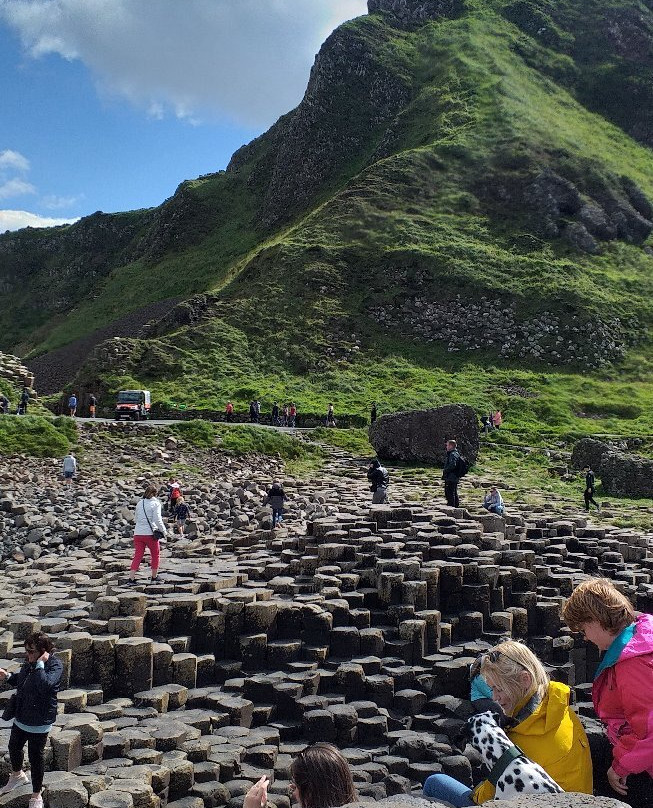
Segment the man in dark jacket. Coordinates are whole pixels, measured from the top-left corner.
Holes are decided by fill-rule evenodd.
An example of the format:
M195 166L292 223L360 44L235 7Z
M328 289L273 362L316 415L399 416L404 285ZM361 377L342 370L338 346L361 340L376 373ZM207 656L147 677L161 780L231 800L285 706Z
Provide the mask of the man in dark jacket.
M448 440L446 444L447 455L442 475L445 483L445 495L447 504L453 507L459 507L458 486L459 479L458 474L458 465L460 458L460 454L457 449L457 444L455 440Z
M52 641L42 631L28 635L25 641L26 661L19 671L10 674L0 667L0 681L5 680L9 686L16 686L15 715L8 746L12 771L7 784L0 791L3 795L29 782L22 768L24 747L27 742L33 792L28 808L44 808L41 794L44 771L44 752L49 733L57 715L57 694L63 672L63 665L60 659L52 655L53 647Z
M589 465L586 465L583 469L585 476L585 489L584 494L585 510L589 513L591 503L595 506L598 512L601 510L600 505L594 500L595 478L595 474Z
M263 503L265 505L269 505L272 510L272 516L273 528L279 526L283 519L283 513L284 503L287 497L279 480L274 480L272 486L266 493Z
M372 504L383 504L387 502L387 490L389 482L389 474L386 468L382 466L378 459L374 459L369 466L367 473L368 480L371 484L371 490L373 493Z

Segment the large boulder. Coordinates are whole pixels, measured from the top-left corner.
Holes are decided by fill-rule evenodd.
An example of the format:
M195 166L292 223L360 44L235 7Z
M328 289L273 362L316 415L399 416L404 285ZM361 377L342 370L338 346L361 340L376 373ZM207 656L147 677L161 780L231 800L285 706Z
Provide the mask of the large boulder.
M603 489L607 494L634 497L653 497L653 461L633 455L611 452L604 455L602 459L600 473Z
M573 468L581 469L588 464L600 476L602 460L604 456L613 451L612 447L601 441L590 438L583 438L574 445L571 458L571 464Z
M473 408L467 405L455 404L434 408L397 413L380 416L370 428L369 439L380 459L391 461L422 462L443 465L446 455L446 440L455 439L461 452L469 462L475 462L479 452L479 432L477 415Z

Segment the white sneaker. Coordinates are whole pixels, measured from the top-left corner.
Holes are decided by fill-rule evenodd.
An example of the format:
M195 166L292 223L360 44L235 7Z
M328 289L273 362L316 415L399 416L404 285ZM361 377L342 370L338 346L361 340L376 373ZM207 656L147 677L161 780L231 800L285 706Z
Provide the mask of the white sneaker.
M6 794L19 787L28 783L29 779L24 771L20 771L19 773L11 773L7 784L0 790L0 794Z
M31 797L27 808L44 808L43 800L41 794Z

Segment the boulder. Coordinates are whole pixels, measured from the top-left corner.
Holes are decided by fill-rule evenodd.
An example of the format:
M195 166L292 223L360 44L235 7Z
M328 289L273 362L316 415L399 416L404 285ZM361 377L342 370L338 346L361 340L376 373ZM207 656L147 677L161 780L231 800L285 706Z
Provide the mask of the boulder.
M607 494L634 497L653 497L653 461L633 455L611 452L603 456L600 473L603 489Z
M605 455L614 450L606 443L590 438L583 438L574 445L571 458L571 464L573 468L582 469L585 465L589 465L600 476L602 459Z
M455 439L461 452L469 462L475 462L479 452L479 439L478 418L473 408L467 405L455 404L434 408L383 415L369 428L369 439L380 459L391 461L423 462L442 465L446 457L446 440Z

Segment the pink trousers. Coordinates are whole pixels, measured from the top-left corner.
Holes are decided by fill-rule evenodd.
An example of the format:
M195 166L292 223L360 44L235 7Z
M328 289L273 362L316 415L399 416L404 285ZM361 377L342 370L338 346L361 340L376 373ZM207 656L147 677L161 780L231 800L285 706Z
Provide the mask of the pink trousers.
M151 558L151 566L152 574L155 575L159 566L160 548L159 541L155 539L153 535L135 535L133 536L135 550L133 559L130 568L133 571L138 570L146 549L149 549Z

